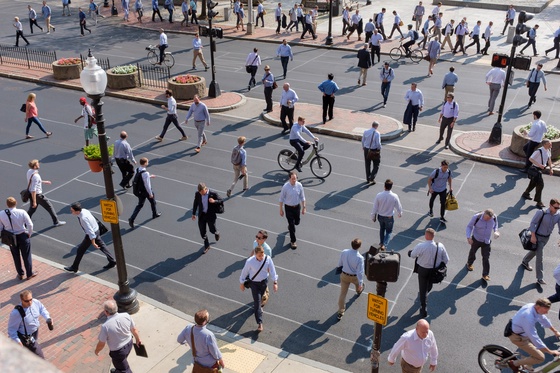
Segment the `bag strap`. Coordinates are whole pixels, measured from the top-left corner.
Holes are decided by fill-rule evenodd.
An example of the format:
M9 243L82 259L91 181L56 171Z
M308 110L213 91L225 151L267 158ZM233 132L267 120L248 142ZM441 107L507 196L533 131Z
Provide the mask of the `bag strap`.
M250 66L253 66L253 64L259 56L258 55L257 53L256 55Z
M439 251L439 242L436 242L436 254L434 260L433 268L435 269L436 267L436 262Z
M543 214L540 219L536 229L534 233L535 233L535 235L537 234L538 230L539 229L545 214L545 213L544 209L539 210L543 213Z
M11 217L11 213L10 213L9 209L5 209L4 211L6 214L10 222L10 224L13 232L14 228L13 230L13 225Z
M251 281L253 281L263 268L267 260L268 256L265 256L265 261L264 259L263 263L259 269L251 279Z
M194 324L191 329L191 350L193 357L193 361L195 361L196 357L196 349L194 341Z
M24 327L25 335L29 335L28 334L25 323L25 311L21 305L16 305L15 308L19 313L22 319L22 322Z
M29 191L30 185L34 175L38 173L37 172L36 170L31 176L28 182L27 190Z
M372 138L370 144L369 149L372 149L372 147L375 135L375 129L372 134Z

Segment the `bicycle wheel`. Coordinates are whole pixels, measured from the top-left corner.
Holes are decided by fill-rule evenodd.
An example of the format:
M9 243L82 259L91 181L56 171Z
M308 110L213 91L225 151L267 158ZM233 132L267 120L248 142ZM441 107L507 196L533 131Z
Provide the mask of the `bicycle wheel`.
M396 47L390 50L390 58L395 61L397 61L402 58L402 50L398 47Z
M291 150L287 149L284 149L279 152L277 159L279 166L284 170L289 172L290 171L294 169L297 161L297 154Z
M311 160L310 166L312 173L318 178L323 179L329 176L331 172L332 171L330 162L325 158L321 156L317 156Z
M148 52L147 58L149 63L153 65L155 65L158 61L159 63L159 58L157 54L152 50L153 51Z
M170 68L174 66L175 62L174 58L172 54L167 54L166 52L164 59L164 64L168 67Z
M511 351L504 347L497 345L485 345L481 350L478 355L478 362L480 367L484 372L489 373L496 372L496 371L500 372L504 369L509 369L507 362L503 360L514 355ZM515 356L513 359L507 359L510 360L516 360Z
M418 50L413 50L414 51L411 51L410 58L414 63L418 63L423 60L423 55L422 51Z

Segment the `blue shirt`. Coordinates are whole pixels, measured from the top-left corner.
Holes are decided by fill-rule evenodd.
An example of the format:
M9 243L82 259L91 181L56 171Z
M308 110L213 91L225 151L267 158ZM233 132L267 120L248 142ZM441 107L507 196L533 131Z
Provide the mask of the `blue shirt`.
M42 15L45 17L47 17L51 16L51 8L47 5L46 5L42 7Z
M541 79L545 85L547 84L545 76L543 71L535 68L533 68L529 74L527 78L527 81L535 83L540 83Z
M194 120L199 122L204 121L205 121L207 125L210 125L210 118L209 113L207 107L204 103L200 102L198 104L194 104L194 103L190 106L189 110L186 116L185 122L187 122L190 117L193 116Z
M350 275L356 275L358 280L359 284L363 284L364 270L364 259L362 255L358 251L351 248L343 250L339 259L338 267L343 266L342 271Z
M323 93L329 96L334 94L335 93L339 90L339 88L335 82L332 80L328 79L324 81L317 88Z
M395 75L394 74L394 70L391 68L385 69L385 67L383 67L380 72L380 77L382 81L386 79L389 83L390 82L394 79Z
M28 307L23 307L25 314L24 321L25 323L25 328L24 327L21 316L18 310L14 308L10 314L8 324L8 336L13 340L17 342L21 342L18 337L17 332L25 335L25 329L27 329L27 334L31 334L38 330L40 325L39 316L41 316L46 320L50 318L48 311L40 301L36 299L33 299L31 305Z
M119 139L115 141L114 152L114 158L126 159L134 163L136 162L133 155L132 150L129 144L126 139Z
M447 186L448 180L452 178L451 170L448 169L447 172L443 172L441 168L441 167L431 172L429 177L432 181L431 188L436 192L441 192L445 190L446 190ZM438 174L436 178L436 173Z
M190 7L193 12L196 12L197 10L197 5L195 1L193 0L191 0L190 3Z
M454 101L448 102L450 101L446 101L445 104L444 103L442 107L441 114L446 118L456 118L458 117L459 109L459 105Z
M362 148L367 149L377 149L381 150L382 145L381 147L380 134L374 127L371 128L365 131L362 137Z
M298 97L296 93L293 89L289 88L288 91L287 91L283 89L281 98L280 103L283 106L289 106L287 101L291 101L292 106L298 101Z
M265 72L265 73L262 80L264 87L272 87L275 79L274 78L273 74L269 72Z
M181 332L177 338L177 342L181 344L187 343L192 349L191 342L191 329L193 332L193 337L197 354L196 359L197 362L205 367L211 367L215 364L217 360L221 359L222 355L219 349L215 336L211 331L207 330L206 326L189 325Z
M373 32L375 28L375 24L374 26L373 22L367 22L365 26L364 27L364 32L369 32L373 33Z
M544 329L552 327L552 325L547 316L538 314L535 308L535 303L529 303L522 307L515 315L512 319L512 331L516 334L529 338L533 345L538 349L546 348L546 346L538 335L535 325L538 321Z
M152 8L157 10L158 8L159 10L158 4L158 0L152 0Z
M284 57L290 57L293 61L293 56L292 51L290 45L286 44L285 46L283 43L277 48L277 53L276 51L277 56Z
M557 225L560 233L560 214L557 210L553 215L550 211L550 207L543 212L542 210L536 212L531 221L530 226L530 231L542 236L549 236L553 232L555 224ZM539 221L541 221L540 226L539 225ZM538 231L537 226L539 226Z
M442 85L442 89L446 87L447 85L454 86L458 81L458 77L456 73L449 71L444 77Z
M406 101L410 101L411 105L423 107L424 102L423 95L421 91L422 90L417 89L413 92L410 88L405 95L405 99Z
M264 241L262 245L260 245L263 249L265 254L266 255L270 257L272 256L272 250L269 245L265 242ZM258 246L259 246L259 243L255 240L253 243L253 250Z
M301 183L297 181L292 185L289 180L282 186L279 202L291 206L295 206L305 201L304 189Z
M303 125L301 125L297 122L293 124L291 129L290 132L289 140L300 140L304 142L306 142L305 138L302 136L302 132L306 133L306 134L312 138L314 138L313 134Z
M79 12L79 18L80 22L84 21L86 19L86 15L83 11L83 10Z
M474 215L469 222L466 228L466 238L473 238L480 242L483 242L487 244L490 244L493 232L498 232L498 224L497 217L495 216L488 220L484 220L485 212L481 212Z
M200 37L195 37L192 42L193 48L195 50L200 50L202 47L202 42Z

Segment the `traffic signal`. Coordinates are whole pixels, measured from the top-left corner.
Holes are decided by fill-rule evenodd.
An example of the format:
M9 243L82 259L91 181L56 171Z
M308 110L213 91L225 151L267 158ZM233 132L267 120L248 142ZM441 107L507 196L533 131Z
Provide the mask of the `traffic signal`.
M212 18L217 16L219 12L212 10L219 4L216 2L211 1L213 0L208 0L207 4L208 10L208 14L207 12L208 18Z
M223 37L223 29L221 28L215 28L214 31L215 29L215 33L214 35L218 38L222 39Z
M510 62L510 57L506 54L501 54L495 53L492 55L491 66L494 67L499 67L503 68L507 67Z
M210 33L210 28L207 26L205 26L199 25L199 35L203 37L208 37Z
M526 56L519 55L514 58L512 66L517 69L526 70L530 70L531 62L532 58L527 56Z
M518 22L522 24L534 18L535 15L533 13L529 13L524 11L521 11L518 16Z

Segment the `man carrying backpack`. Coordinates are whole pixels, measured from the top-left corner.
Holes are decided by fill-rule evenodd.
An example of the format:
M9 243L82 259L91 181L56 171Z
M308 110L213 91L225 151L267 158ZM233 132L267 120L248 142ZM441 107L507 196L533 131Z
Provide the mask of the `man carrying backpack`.
M405 48L407 57L410 56L411 50L410 52L410 47L415 44L415 43L419 36L417 31L413 30L413 25L409 23L408 28L408 32L406 36L400 39L403 40L409 38L409 42L408 40L403 46Z
M440 200L440 220L443 224L447 222L444 216L445 214L445 205L447 193L447 183L449 186L449 191L452 192L452 177L448 161L442 159L441 167L432 171L428 179L429 194L431 194L429 205L429 216L433 218L433 207L435 199L439 194Z
M488 282L490 279L489 273L490 269L489 256L490 258L492 235L495 239L499 237L497 217L491 208L486 210L478 213L473 216L466 227L467 242L471 245L466 265L467 271L473 271L474 269L473 263L476 259L476 253L480 247L481 249L482 261L483 265L482 276L482 280Z
M244 149L244 145L246 141L246 136L239 136L237 140L238 144L233 150L231 156L231 162L233 166L234 174L234 178L232 183L230 187L227 191L227 197L230 197L233 190L238 180L243 179L243 191L248 190L248 179L246 163L246 150Z
M152 218L154 219L161 216L161 212L158 212L156 208L156 202L151 185L150 179L155 177L155 175L151 175L146 169L150 163L147 158L144 157L140 159L140 166L136 169L136 173L133 180L133 193L138 199L138 203L131 216L128 220L130 228L134 230L134 220L142 208L147 198L150 203L152 211Z

